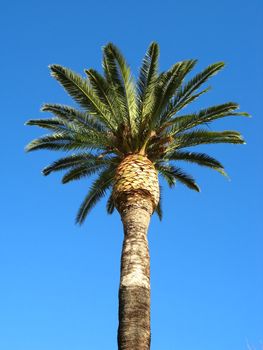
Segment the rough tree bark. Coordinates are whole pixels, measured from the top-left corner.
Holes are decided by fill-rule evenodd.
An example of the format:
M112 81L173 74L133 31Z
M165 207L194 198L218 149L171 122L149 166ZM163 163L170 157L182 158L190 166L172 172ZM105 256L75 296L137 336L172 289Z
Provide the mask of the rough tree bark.
M150 197L139 192L128 195L122 202L118 209L120 213L124 229L124 239L121 260L121 273L119 293L119 317L118 340L118 350L149 350L151 337L150 328L150 261L147 236L148 229L151 215L153 211L153 203Z

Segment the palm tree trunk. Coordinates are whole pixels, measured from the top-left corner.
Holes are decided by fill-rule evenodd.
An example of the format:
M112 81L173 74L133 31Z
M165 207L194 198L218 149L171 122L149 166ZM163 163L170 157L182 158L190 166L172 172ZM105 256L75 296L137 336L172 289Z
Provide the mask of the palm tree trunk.
M119 315L118 346L119 350L150 350L150 262L147 235L150 219L153 209L151 198L137 194L129 195L119 208L124 228L124 239L121 260L121 273L119 295Z

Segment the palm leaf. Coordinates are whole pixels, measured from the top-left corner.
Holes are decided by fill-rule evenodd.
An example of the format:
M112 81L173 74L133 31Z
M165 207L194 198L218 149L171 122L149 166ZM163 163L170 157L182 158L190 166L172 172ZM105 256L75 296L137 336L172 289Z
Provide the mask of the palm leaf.
M106 206L106 209L108 214L112 214L114 211L115 207L114 200L112 194L111 194L108 199Z
M217 168L224 168L222 164L214 158L209 156L209 155L202 153L191 152L175 151L170 154L166 155L169 160L177 160L175 161L181 160L190 162L195 163L200 165L209 166Z
M116 128L111 119L108 111L105 106L98 98L94 93L91 88L85 80L80 76L71 70L67 68L63 67L59 65L51 65L50 67L53 77L60 82L65 89L80 105L86 109L95 116L104 124L110 128L111 130L115 130Z
M81 134L76 132L60 131L62 132L56 132L50 135L44 136L34 140L29 143L26 147L27 152L41 149L58 150L62 150L66 151L68 150L89 149L93 149L95 148L103 150L107 148L110 141L106 134L101 134L93 132L85 133Z
M227 174L226 174L223 166L219 161L214 158L209 156L209 155L202 153L191 152L175 151L170 154L166 155L169 160L181 161L185 161L214 169L221 173L222 175L227 176Z
M103 75L93 69L85 70L87 77L85 78L66 68L59 65L50 65L51 74L80 106L81 110L64 105L54 104L45 104L41 110L52 113L52 117L45 119L28 120L27 125L38 126L52 132L31 142L26 146L27 151L42 149L77 152L57 160L42 170L45 176L55 171L66 170L61 182L65 183L98 173L98 177L92 184L78 211L76 221L81 224L95 204L106 194L107 190L112 190L117 166L129 154L139 154L147 156L171 188L179 181L193 190L200 191L194 179L177 166L179 161L185 161L214 169L225 175L223 164L206 154L180 150L185 148L204 144L227 143L240 144L245 143L240 133L230 130L215 132L195 128L201 125L205 126L217 119L229 116L249 116L244 112L237 112L238 106L234 101L207 108L194 113L177 116L180 110L207 92L210 88L201 88L204 83L223 68L224 62L212 64L185 83L185 78L195 65L197 60L185 60L174 65L168 70L159 75L158 70L159 46L154 41L149 47L143 60L136 86L134 84L130 69L119 49L110 42L103 50ZM112 213L116 207L111 193L107 203L107 212ZM161 220L162 215L161 200L155 210Z
M183 171L182 169L169 165L164 165L158 164L157 167L158 170L168 183L170 187L174 186L176 181L177 180L185 185L189 188L194 190L200 193L200 189L193 178L188 174Z
M203 84L210 78L216 74L225 66L224 62L218 62L210 65L201 72L198 74L182 87L181 88L178 92L175 99L174 98L173 114L180 110L182 108L187 104L188 104L192 94L194 92Z
M107 168L99 174L98 178L94 181L87 195L81 205L77 214L76 221L77 223L82 224L84 221L87 215L100 199L105 196L106 192L112 185L114 178L114 169L111 169Z
M59 159L43 169L43 171L42 171L44 175L49 175L51 172L58 171L77 166L87 164L108 164L115 161L114 160L113 158L100 158L98 157L100 156L89 153L84 152L86 153L75 154Z
M204 144L226 143L239 144L244 144L245 142L240 133L235 131L227 131L215 132L203 130L200 130L181 134L176 136L174 143L171 147L171 149L181 149L181 148Z
M238 104L233 102L229 102L224 104L218 105L201 110L197 113L189 114L190 115L179 116L175 118L166 124L168 126L172 126L171 134L175 135L175 134L180 132L197 126L202 124L206 124L218 119L229 116L244 116L248 118L249 114L245 112L233 112L239 108Z
M176 182L176 180L173 174L171 167L162 165L161 163L157 163L156 166L156 168L161 175L166 181L168 184L168 185L170 188L174 186Z
M163 111L182 83L184 78L190 71L195 65L197 61L195 60L188 60L179 62L172 66L172 68L166 72L161 74L156 85L155 93L156 95L155 105L153 113L150 115L148 121L152 127L156 124L156 122L161 116Z
M161 221L163 217L162 202L162 190L160 185L159 188L159 192L160 194L159 201L155 209L155 212L159 218L160 222Z
M95 145L100 147L104 145L106 147L111 141L115 140L113 136L110 132L105 132L101 130L94 129L93 127L87 126L83 127L83 125L79 124L75 121L70 121L64 120L60 118L52 118L54 119L49 119L29 120L25 125L37 126L51 130L56 134L61 134L75 140L82 141L88 145L96 146Z
M69 106L57 104L44 104L41 110L45 112L50 112L54 114L58 118L68 122L73 122L80 126L91 129L99 131L103 131L107 130L103 124L97 120L95 116L94 115L90 115L86 112L83 112Z
M157 79L158 75L158 65L159 51L159 47L157 43L153 42L148 49L145 56L140 70L139 77L137 83L138 109L138 113L140 117L141 121L143 121L145 117L149 114L151 110L151 106L153 102L153 95L155 83Z
M169 120L172 116L178 112L178 108L174 108L174 101L170 101L167 105L167 107L163 114L162 113L161 119L162 123L163 123ZM185 103L181 105L180 110L184 107L193 102L197 99L202 95L211 90L211 87L209 87L193 95L189 96L189 97L185 102Z
M96 162L92 164L86 164L78 166L72 167L74 168L70 170L64 175L62 179L62 183L65 184L69 182L74 180L78 180L84 177L88 177L97 172L103 168L105 168L105 164L97 163Z
M129 124L130 130L132 135L135 135L136 131L136 99L135 89L133 81L130 70L123 56L117 47L110 42L104 49L104 56L106 63L106 73L109 81L112 85L116 87L120 97L122 101L122 107L124 108L125 118Z
M28 152L41 149L58 150L73 150L81 148L86 148L87 146L81 142L76 140L72 137L70 136L66 133L60 132L58 132L51 135L47 135L36 139L30 142L26 147L26 151Z
M174 176L177 180L185 185L189 188L194 190L198 192L200 192L200 190L199 186L198 186L193 178L182 170L183 169L178 168L174 168L173 171Z
M88 70L84 70L87 75L95 93L96 93L98 97L108 108L117 124L118 124L121 119L120 118L119 111L114 100L114 97L111 90L109 85L105 78L101 75L95 70L94 69L90 69Z
M26 125L33 126L37 126L50 130L58 131L65 128L62 122L57 118L53 118L51 119L41 119L29 120L24 124Z

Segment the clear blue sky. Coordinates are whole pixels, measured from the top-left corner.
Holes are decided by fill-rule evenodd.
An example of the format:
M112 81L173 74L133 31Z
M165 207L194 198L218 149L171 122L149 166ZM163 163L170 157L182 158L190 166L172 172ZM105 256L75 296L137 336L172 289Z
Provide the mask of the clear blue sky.
M191 166L186 167L196 178L202 190L201 194L195 193L180 185L171 191L164 187L164 218L161 224L153 217L149 235L151 253L152 293L152 350L229 350L262 349L263 335L262 173L262 109L263 65L262 34L263 4L261 0L181 1L176 0L152 1L50 1L5 1L1 5L1 140L1 166L0 304L0 350L116 350L117 304L122 228L118 215L107 216L104 201L90 215L82 228L73 225L75 214L90 182L82 181L63 186L58 175L43 178L40 170L59 156L46 151L24 154L24 144L43 133L40 129L23 126L26 120L43 116L38 110L43 102L72 103L63 90L49 75L48 64L59 63L80 72L89 67L101 69L101 47L111 40L121 48L136 75L145 50L152 40L158 41L161 48L160 69L166 69L178 60L198 57L199 63L195 72L216 61L223 60L227 63L226 69L210 81L214 89L192 108L199 108L231 100L239 102L242 110L252 113L253 119L225 119L213 125L219 130L236 129L242 132L248 143L244 146L227 145L209 146L202 148L223 162L231 178L230 182L217 173Z

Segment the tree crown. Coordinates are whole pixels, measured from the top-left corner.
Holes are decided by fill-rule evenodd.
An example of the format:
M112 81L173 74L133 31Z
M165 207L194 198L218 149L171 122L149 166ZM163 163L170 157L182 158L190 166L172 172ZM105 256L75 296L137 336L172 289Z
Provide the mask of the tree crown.
M224 167L218 160L206 154L189 151L185 148L203 144L226 143L243 144L244 140L239 132L226 130L218 132L207 129L207 125L215 120L228 116L250 116L246 113L237 111L239 107L237 103L230 102L206 108L195 113L180 114L181 110L208 91L208 87L201 89L204 83L224 67L224 62L219 62L212 64L189 80L185 82L186 75L196 66L197 61L192 59L178 62L165 72L158 73L159 46L154 41L149 47L144 57L137 82L133 78L129 67L119 49L110 42L103 49L103 75L93 69L85 70L86 78L82 77L71 70L56 64L50 66L51 74L64 88L67 92L79 105L80 109L58 104L45 104L41 110L51 113L54 117L47 119L30 120L25 124L38 126L50 130L49 134L34 140L27 145L26 150L32 151L41 149L71 151L70 155L60 159L43 169L43 174L47 175L55 171L66 170L61 183L67 183L71 181L98 174L79 210L76 221L82 223L91 209L113 186L116 169L122 160L129 154L140 154L146 156L152 161L159 173L167 182L170 187L175 186L176 179L195 191L200 191L194 179L177 166L178 161L187 161L216 170L225 175ZM112 213L114 209L114 202L111 194L107 204L107 212ZM161 219L160 204L155 210Z

